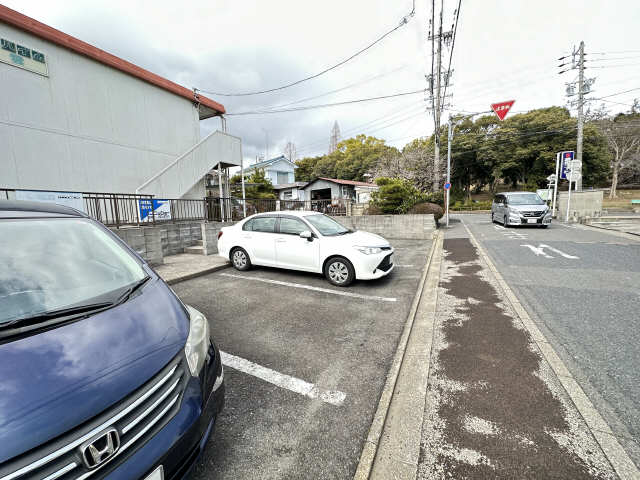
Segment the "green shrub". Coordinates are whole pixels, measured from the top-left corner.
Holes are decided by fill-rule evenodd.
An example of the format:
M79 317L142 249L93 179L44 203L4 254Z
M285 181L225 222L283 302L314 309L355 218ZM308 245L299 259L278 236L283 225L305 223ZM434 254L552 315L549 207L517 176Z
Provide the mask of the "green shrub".
M434 218L436 222L443 217L444 213L444 209L439 205L432 203L425 202L414 205L407 213L414 214L433 214Z
M401 214L406 212L417 203L424 201L424 194L417 189L407 180L396 178L381 177L376 180L376 184L380 187L377 192L373 192L371 201L372 205L380 210L384 214Z

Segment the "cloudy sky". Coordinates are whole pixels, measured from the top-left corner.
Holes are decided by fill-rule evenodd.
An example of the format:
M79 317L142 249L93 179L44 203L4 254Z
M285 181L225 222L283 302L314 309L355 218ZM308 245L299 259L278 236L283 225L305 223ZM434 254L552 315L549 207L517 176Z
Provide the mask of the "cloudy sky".
M319 3L303 0L267 0L153 1L95 0L58 2L53 0L3 0L5 5L190 88L221 93L237 93L274 88L314 74L345 59L391 29L412 10L411 0L325 0ZM462 0L452 65L454 72L447 102L452 111L478 112L487 110L492 102L515 99L514 112L566 103L565 84L577 78L576 70L558 76L557 58L568 53L584 39L588 56L586 77L596 77L591 98L605 97L611 111L624 111L640 94L640 10L636 0L535 0ZM378 101L293 112L256 115L231 115L258 109L325 104L425 89L425 75L431 71L431 44L427 41L432 1L416 0L416 13L407 24L359 57L321 77L275 93L242 97L206 94L227 107L229 132L242 137L245 160L254 162L259 155L279 156L288 140L295 143L300 157L326 153L331 127L337 120L344 138L360 133L371 134L399 147L417 137L433 133L433 123L422 93ZM444 0L444 30L452 27L458 0ZM220 127L220 120L212 119L201 123L204 133ZM450 50L443 50L443 65L447 67Z

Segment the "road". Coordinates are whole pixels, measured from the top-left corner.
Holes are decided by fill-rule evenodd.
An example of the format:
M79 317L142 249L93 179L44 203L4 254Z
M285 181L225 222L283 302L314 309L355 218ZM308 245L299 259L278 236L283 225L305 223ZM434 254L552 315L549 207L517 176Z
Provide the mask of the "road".
M491 257L497 268L610 426L636 465L640 465L640 312L640 241L603 231L581 226L569 226L556 223L546 230L527 227L513 227L506 229L490 222L488 215L458 215L451 218L466 225Z
M173 285L174 289L183 301L195 307L209 317L214 337L225 356L226 405L194 475L194 479L265 479L298 478L344 479L353 477L384 383L417 288L431 242L424 240L391 241L395 249L395 270L388 276L372 282L358 281L348 288L333 287L320 275L267 268L255 268L245 273L229 269Z

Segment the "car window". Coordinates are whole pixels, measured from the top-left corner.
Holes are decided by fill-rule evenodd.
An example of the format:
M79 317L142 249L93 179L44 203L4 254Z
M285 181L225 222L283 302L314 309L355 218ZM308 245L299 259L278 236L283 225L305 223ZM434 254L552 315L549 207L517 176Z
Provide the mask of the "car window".
M299 235L301 232L310 230L306 224L300 220L291 218L281 217L280 222L280 228L279 226L280 233L286 234Z
M338 222L323 214L315 214L304 217L305 219L315 227L321 234L325 236L329 236L342 235L350 232L350 230L346 228Z
M258 232L275 233L275 225L277 218L275 217L258 217L253 219L252 220L252 230Z
M502 203L502 197L499 195L498 195L494 197L494 203L498 204Z
M252 231L253 229L253 219L246 221L243 225L242 230L247 231Z
M535 193L529 193L525 194L509 195L509 204L514 205L543 205L546 203Z

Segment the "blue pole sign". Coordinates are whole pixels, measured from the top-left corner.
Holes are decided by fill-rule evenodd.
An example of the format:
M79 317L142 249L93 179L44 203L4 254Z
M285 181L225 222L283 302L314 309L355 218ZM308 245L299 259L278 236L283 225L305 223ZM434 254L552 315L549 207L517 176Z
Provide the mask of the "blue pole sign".
M445 190L449 190L451 187L451 183L447 182L446 184L445 182L444 188Z
M566 151L561 153L561 166L560 179L568 179L568 174L567 170L569 166L574 159L574 151Z

